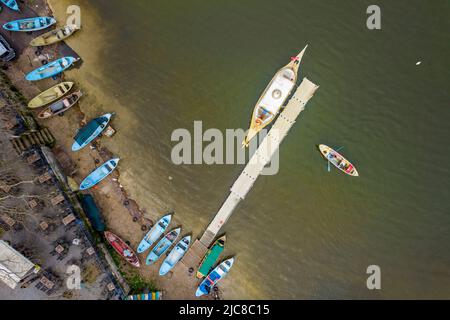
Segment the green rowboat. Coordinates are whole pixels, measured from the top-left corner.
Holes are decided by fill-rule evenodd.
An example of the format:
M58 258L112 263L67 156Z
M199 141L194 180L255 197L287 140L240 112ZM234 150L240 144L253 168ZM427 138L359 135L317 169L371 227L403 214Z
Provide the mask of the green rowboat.
M223 236L217 239L207 252L204 257L197 272L197 278L201 279L205 277L211 270L214 266L221 253L224 249L224 245L226 240L226 236L224 234Z

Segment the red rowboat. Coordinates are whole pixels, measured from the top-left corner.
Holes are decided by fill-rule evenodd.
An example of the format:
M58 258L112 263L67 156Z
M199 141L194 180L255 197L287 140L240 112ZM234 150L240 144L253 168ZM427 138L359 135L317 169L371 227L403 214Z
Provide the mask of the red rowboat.
M119 237L111 232L105 230L104 235L106 239L116 251L117 252L129 263L133 266L138 268L140 267L140 263L138 258L134 251Z

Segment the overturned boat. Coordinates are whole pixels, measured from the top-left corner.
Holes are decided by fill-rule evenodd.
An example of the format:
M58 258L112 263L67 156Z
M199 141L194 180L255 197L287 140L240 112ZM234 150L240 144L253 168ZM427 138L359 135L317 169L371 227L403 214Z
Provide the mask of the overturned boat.
M279 70L272 79L255 106L252 116L249 130L246 137L243 142L243 147L247 147L251 139L255 137L260 131L274 121L279 112L294 88L296 82L298 77L298 70L303 56L306 50L307 46L296 56L291 58L291 62Z
M46 119L62 113L66 111L76 104L82 96L83 95L81 91L77 91L52 104L39 113L38 116L39 119Z

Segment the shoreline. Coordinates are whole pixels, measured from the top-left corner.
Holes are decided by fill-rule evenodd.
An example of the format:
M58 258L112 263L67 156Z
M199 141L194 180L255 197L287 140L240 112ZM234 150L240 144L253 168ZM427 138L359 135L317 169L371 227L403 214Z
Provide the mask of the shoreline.
M154 213L141 209L136 201L131 198L120 182L120 167L94 189L87 192L93 195L95 200L101 211L109 230L117 234L125 240L129 240L134 249L145 233L157 218L166 212L160 212ZM65 54L77 54L68 45L63 42L43 48L41 52L28 46L29 40L47 31L41 31L31 34L6 34L7 39L16 50L17 57L5 72L12 83L28 101L42 91L61 81L70 80L70 74L81 68L85 67L83 63L81 67L77 65L69 70L56 81L51 79L43 80L38 83L32 83L24 80L25 73L41 65L42 55L52 60ZM110 139L102 135L89 146L77 153L71 153L70 148L74 133L88 119L79 106L75 105L62 116L44 121L36 120L39 126L49 128L55 138L57 147L62 148L76 165L77 169L75 174L70 176L78 183L100 164L111 158L113 153L101 144L101 139ZM195 298L196 279L191 277L182 277L180 264L173 270L173 274L163 278L158 276L158 268L154 266L148 267L144 266L137 270L131 269L122 262L118 266L122 273L128 274L128 278L135 279L139 277L143 281L149 283L151 287L156 287L164 291L163 299L191 299ZM33 11L38 15L54 15L49 1L39 0L34 3ZM21 14L5 11L0 18L5 21L18 18ZM24 105L22 113L35 115L35 111L29 110ZM114 118L111 125L114 126ZM83 29L77 32L82 33ZM77 87L81 86L77 83Z

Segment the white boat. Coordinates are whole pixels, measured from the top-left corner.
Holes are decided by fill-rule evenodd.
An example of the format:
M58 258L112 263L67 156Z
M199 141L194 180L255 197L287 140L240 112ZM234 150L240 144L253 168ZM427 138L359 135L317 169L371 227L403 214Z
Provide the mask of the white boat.
M255 137L260 131L274 121L279 112L294 88L298 77L298 70L303 56L306 50L307 46L296 56L291 58L292 61L278 71L262 94L255 107L252 116L249 130L246 137L243 142L243 147L247 147L251 139Z

